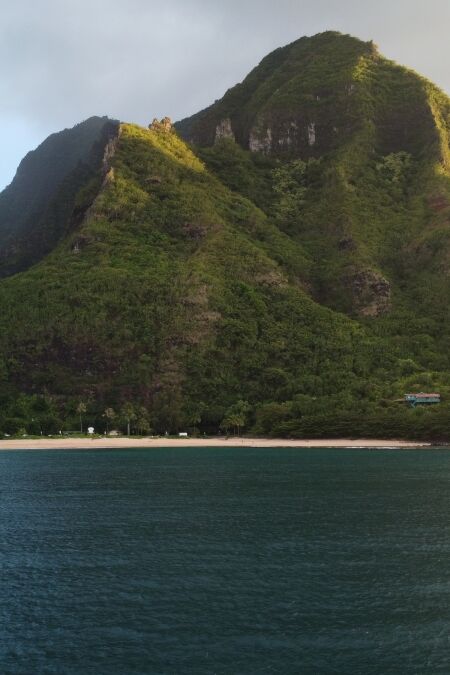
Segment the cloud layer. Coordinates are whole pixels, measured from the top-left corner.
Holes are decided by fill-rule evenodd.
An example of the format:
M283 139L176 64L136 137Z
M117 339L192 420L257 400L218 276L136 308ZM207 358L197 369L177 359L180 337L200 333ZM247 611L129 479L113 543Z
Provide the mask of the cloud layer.
M390 0L316 0L312 3L301 0L280 0L276 3L260 0L173 0L155 2L151 0L46 0L17 0L3 9L0 30L0 142L0 188L11 180L20 157L50 133L97 114L145 124L155 116L169 115L176 120L195 112L223 95L224 91L241 79L268 52L299 37L330 29L351 33L364 39L373 39L385 54L419 71L450 92L450 73L448 69L450 50L447 28L450 23L450 3L446 0L398 0L394 3Z

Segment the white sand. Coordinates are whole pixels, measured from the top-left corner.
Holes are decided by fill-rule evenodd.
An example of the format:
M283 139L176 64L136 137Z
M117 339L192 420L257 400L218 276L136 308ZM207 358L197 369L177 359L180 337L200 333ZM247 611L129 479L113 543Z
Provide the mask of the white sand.
M332 448L407 448L428 447L432 444L390 440L368 439L295 440L275 439L243 438L213 438L209 439L201 438L183 438L177 439L169 438L68 438L53 438L10 440L0 440L0 450L14 449L18 450L23 449L31 450L36 449L86 449L143 448L180 447L227 447L260 448L274 447L311 448L325 447Z

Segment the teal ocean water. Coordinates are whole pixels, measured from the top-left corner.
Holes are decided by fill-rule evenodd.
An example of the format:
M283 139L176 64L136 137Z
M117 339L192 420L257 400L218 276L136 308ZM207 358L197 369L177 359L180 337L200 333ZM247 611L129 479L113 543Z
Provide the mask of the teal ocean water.
M267 674L437 674L450 672L450 451L399 451L263 449L165 449L157 450L0 452L0 671L1 675Z

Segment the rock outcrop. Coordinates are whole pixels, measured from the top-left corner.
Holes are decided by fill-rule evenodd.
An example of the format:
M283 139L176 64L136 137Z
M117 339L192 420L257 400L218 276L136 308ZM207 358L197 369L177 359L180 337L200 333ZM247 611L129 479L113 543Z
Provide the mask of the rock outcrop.
M367 269L355 271L349 275L346 279L348 287L353 299L353 304L355 312L361 316L372 317L376 317L384 314L389 311L391 302L391 287L389 282L380 274L373 270Z
M172 122L170 118L166 116L159 121L157 118L154 118L152 122L149 126L150 130L158 131L168 133L172 131L173 127Z
M215 138L215 142L216 142L222 139L228 139L235 140L235 136L232 127L231 118L224 118L216 127Z
M272 148L272 143L273 137L271 128L269 127L262 129L258 125L251 130L249 140L249 147L250 151L255 152L260 152L266 154L270 152Z

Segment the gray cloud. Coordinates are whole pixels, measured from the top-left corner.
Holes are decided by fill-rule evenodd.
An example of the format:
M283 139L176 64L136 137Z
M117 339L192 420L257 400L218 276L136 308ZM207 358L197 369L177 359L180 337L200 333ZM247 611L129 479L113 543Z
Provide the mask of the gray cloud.
M73 124L93 114L103 114L144 124L156 116L168 115L175 119L191 114L223 95L226 89L242 79L266 53L303 35L333 29L354 34L364 39L373 39L386 55L419 71L450 92L448 27L450 23L450 3L446 0L388 0L317 0L313 3L302 0L279 0L275 3L262 0L162 0L38 0L18 0L2 9L0 32L0 133L3 152L0 158L0 187L10 180L21 156L53 131Z

